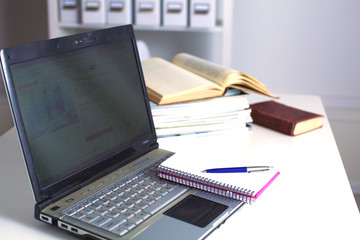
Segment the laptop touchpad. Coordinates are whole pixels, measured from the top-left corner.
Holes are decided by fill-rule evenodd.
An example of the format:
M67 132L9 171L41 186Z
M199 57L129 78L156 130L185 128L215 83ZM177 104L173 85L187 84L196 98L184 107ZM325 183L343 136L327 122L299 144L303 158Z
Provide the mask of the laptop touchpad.
M193 195L189 195L184 199L168 210L163 214L174 218L194 225L202 228L207 226L211 222L228 208L228 206L212 201Z

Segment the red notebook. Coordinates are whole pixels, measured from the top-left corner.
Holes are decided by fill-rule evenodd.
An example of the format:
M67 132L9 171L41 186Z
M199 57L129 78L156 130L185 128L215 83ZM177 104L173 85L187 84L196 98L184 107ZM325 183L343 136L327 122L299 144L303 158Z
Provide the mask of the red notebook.
M251 114L254 123L258 124L263 126L286 134L291 136L295 136L322 127L322 121L324 116L319 114L314 113L291 107L275 101L272 100L249 105L251 109Z

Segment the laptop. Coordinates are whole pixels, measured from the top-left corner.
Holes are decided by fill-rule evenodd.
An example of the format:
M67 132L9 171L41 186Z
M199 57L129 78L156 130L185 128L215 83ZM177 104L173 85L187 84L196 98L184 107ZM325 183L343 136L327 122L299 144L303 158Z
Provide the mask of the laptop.
M59 228L79 237L90 239L201 239L207 236L245 203L187 187L160 179L156 176L156 169L159 164L172 156L173 152L159 148L150 108L132 25L125 25L17 46L1 50L1 71L14 121L35 199L35 218L43 222Z

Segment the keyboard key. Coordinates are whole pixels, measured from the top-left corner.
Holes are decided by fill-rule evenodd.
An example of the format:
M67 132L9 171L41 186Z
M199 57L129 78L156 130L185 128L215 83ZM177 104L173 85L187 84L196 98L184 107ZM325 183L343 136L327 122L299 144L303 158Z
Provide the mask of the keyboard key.
M89 208L96 210L94 209L100 209L102 206L103 205L97 202L96 202L94 203L90 205L89 204Z
M121 213L124 213L129 209L125 207L119 207L114 209L116 210L114 211L117 211Z
M135 180L138 184L140 184L144 183L145 179L144 178L140 176L140 177Z
M130 202L126 202L120 205L120 207L131 208L136 204L134 203L133 203L129 201Z
M126 203L132 203L134 205L140 203L142 200L142 198L138 197L136 197L131 199Z
M110 201L110 200L106 198L101 198L103 199L99 199L97 202L100 204L103 204L104 205L109 203Z
M142 199L146 199L149 195L145 193L141 193L137 196Z
M102 216L106 214L108 211L104 209L98 209L100 210L96 210L93 212L94 214Z
M160 199L158 197L158 199L151 197L154 195L152 195L147 198L143 200L143 202L149 205L150 205L156 202L156 200Z
M123 195L121 197L120 195L117 199L123 202L128 202L126 201L130 200L130 197Z
M80 211L86 214L89 214L93 212L95 210L93 209L88 207L83 209Z
M91 204L93 202L87 199L83 201L80 205L83 207L85 207Z
M158 192L157 190L157 194L159 194L163 196L169 193L168 192L168 191L163 190L159 190Z
M152 195L148 198L155 200L155 201L160 199L163 195L161 193L155 192L156 193Z
M164 190L169 192L173 190L175 187L175 186L168 185L163 188Z
M120 189L118 189L112 192L114 193L112 194L116 194L118 196L122 196L125 192Z
M149 205L143 202L139 202L141 203L135 204L134 208L138 208L143 209L147 207Z
M103 225L111 220L111 218L104 216L100 216L100 217L94 220L91 224L99 227Z
M139 193L138 194L144 191L145 189L141 186L140 185L138 186L133 188L131 191L135 193Z
M152 215L159 211L161 209L168 205L169 202L172 201L182 194L188 189L186 188L176 188L176 189L172 191L163 197L161 201L156 201L150 198L143 201L145 201L149 200L149 202L153 203L146 207L143 211Z
M119 227L117 227L113 229L112 232L120 236L124 236L128 231L127 229Z
M85 216L80 220L84 222L90 223L96 219L100 217L101 216L92 213L90 214L89 214Z
M85 214L81 212L78 212L74 214L73 213L72 217L77 219L81 219L81 218L85 217Z
M155 190L155 191L159 191L162 187L159 183L156 183L152 185L151 188Z
M151 186L145 182L140 184L139 184L137 188L145 190L149 188Z
M105 196L107 194L103 191L96 193L95 196L98 200L99 199Z
M116 207L120 206L123 202L121 200L115 199L117 200L113 200L109 203L112 205L116 206Z
M102 209L109 211L113 210L116 206L115 206L111 204L108 204L104 206L103 207Z
M104 215L111 218L115 218L119 216L120 214L120 212L116 211L111 211L107 213Z
M131 190L132 189L130 185L129 187L129 184L120 189L123 190L121 191L127 192Z
M65 214L70 216L76 212L75 210L71 209L67 211L66 210Z
M126 222L126 220L124 219L116 218L114 219L113 219L103 225L102 224L102 228L106 230L111 231L115 228L119 226L121 224Z
M137 192L129 191L127 194L127 196L131 198L135 198L138 194Z
M122 213L118 216L121 218L129 220L131 218L135 216L135 215L131 213L125 212L126 213Z
M146 189L143 193L149 195L151 195L155 193L155 190L151 188Z
M78 211L82 209L84 207L81 205L76 205L73 209L76 211Z
M143 212L141 212L136 215L137 218L141 218L145 220L149 218L151 215L147 213Z
M157 183L157 179L154 178L150 178L148 181L149 184L151 185L155 185Z
M111 193L104 197L105 198L111 201L116 199L118 196L118 195L112 192L113 193Z
M130 213L136 215L141 212L142 212L142 209L140 208L131 208L129 209L125 212Z
M119 227L127 229L128 231L131 230L137 226L135 224L128 221L124 223L119 225Z
M144 221L144 219L136 217L134 217L130 219L129 222L134 224L137 225L138 225Z

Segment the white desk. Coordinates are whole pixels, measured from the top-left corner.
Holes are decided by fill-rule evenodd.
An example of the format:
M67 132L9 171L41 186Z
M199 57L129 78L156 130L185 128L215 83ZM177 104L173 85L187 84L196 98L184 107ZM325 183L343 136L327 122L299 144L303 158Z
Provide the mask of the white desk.
M208 239L345 239L360 239L360 216L328 121L325 117L324 128L296 137L292 137L275 132L253 124L253 130L245 134L235 151L239 151L239 156L270 160L280 170L281 174L275 181L253 205L246 205L228 219L226 223L210 235ZM0 213L1 239L76 239L68 234L53 227L33 219L33 210L34 202L17 139L15 129L11 129L0 138L1 165L0 170ZM290 95L281 95L281 101L289 105L315 112L325 114L321 99L316 96ZM165 149L181 151L188 146L181 146L174 141L160 138L160 146ZM249 98L251 102L265 99L254 95ZM23 193L11 191L13 188L21 189ZM201 150L201 145L196 147Z

